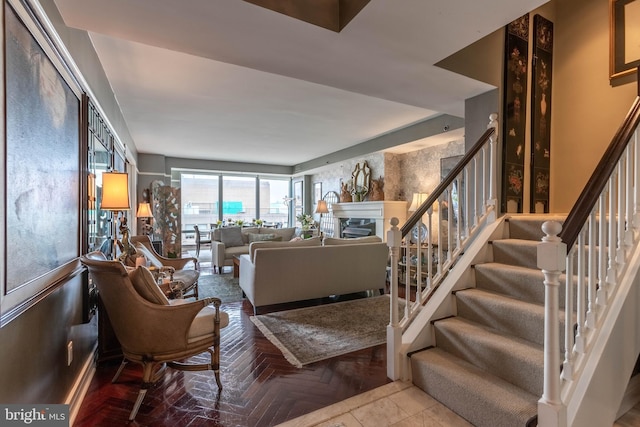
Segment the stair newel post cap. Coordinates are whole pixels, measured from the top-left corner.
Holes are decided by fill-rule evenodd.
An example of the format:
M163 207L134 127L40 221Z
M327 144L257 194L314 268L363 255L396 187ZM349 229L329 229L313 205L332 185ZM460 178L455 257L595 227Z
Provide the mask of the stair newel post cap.
M392 247L400 247L402 238L400 229L398 228L399 220L397 217L393 217L389 220L391 227L387 232L387 246Z
M564 271L566 264L567 248L565 243L563 243L558 235L562 229L562 225L556 221L545 221L541 227L545 235L542 239L542 242L537 245L537 265L541 270L552 271Z

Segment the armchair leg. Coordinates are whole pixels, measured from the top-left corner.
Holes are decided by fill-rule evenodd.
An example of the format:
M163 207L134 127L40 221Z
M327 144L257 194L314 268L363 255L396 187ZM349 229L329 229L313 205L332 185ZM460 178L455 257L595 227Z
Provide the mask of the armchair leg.
M116 382L122 372L128 361L127 359L123 359L118 369L111 382L114 383Z
M133 421L135 418L139 409L148 389L143 386L144 387L140 389L137 399L131 412L129 417L129 421Z

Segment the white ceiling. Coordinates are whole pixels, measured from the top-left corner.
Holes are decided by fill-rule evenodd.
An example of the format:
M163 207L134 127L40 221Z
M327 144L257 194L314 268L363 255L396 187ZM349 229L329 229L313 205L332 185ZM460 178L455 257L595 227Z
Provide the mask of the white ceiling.
M232 161L292 166L363 142L372 138L443 113L463 117L464 100L489 90L493 87L432 65L542 4L548 0L372 0L339 34L240 0L55 0L67 26L88 31L113 89L138 152L186 158Z

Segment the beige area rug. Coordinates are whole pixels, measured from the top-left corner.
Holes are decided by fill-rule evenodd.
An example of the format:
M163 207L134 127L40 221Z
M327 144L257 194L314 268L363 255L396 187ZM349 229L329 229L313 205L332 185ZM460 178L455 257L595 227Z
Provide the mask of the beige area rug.
M386 329L389 322L390 300L388 295L373 297L260 315L251 317L252 321L268 339L282 351L285 357L290 363L299 368L307 364L378 345L386 342ZM400 306L404 310L404 300Z

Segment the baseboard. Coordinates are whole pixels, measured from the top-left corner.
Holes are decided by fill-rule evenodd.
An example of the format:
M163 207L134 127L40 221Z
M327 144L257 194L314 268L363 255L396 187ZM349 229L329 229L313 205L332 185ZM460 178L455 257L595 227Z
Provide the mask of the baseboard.
M616 420L620 417L625 414L640 402L640 373L631 378L628 385L626 390L621 404L616 416Z
M72 388L66 397L64 403L69 405L69 426L73 426L84 398L91 383L93 377L96 371L95 355L97 350L97 343L96 345L84 362L81 371Z

